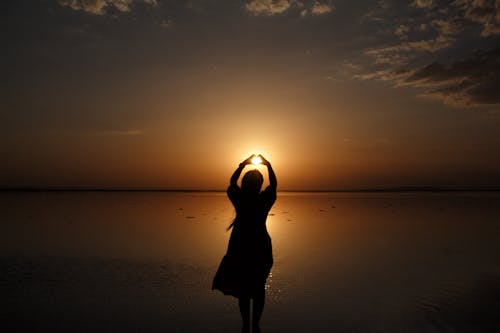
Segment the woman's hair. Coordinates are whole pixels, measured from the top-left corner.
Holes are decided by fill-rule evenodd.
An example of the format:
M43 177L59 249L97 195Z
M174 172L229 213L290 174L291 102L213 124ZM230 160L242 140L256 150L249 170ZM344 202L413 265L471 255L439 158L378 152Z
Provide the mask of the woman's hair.
M243 176L241 185L241 189L243 193L250 194L257 194L260 192L263 182L263 177L261 173L257 170L256 169L248 171L244 176Z

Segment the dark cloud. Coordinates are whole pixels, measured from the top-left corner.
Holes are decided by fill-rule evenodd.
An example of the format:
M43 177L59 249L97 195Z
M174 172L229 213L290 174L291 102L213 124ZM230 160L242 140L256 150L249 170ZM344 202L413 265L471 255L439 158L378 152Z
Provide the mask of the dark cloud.
M311 6L307 9L303 10L301 13L302 16L309 14L316 15L321 15L329 13L333 11L334 7L331 3L321 3L317 1L314 1Z
M436 97L442 100L447 104L461 107L470 106L493 105L500 104L500 58L500 48L489 52L478 52L466 60L456 62L449 66L445 66L438 63L434 63L414 72L414 73L403 80L405 84L422 87L427 87L427 91L422 94L426 96Z
M382 0L368 15L368 20L379 25L378 31L387 31L383 34L373 35L377 42L363 51L367 59L362 70L355 73L354 77L364 80L372 79L389 82L397 86L412 86L424 91L419 95L441 99L445 104L457 107L464 107L500 104L500 74L499 49L495 48L500 30L500 0L456 0L450 3L438 0L415 0L409 4L391 0ZM469 54L471 49L493 50L484 52L476 52L470 56L464 56L464 50Z
M432 0L414 0L412 4L412 6L420 8L432 8L434 5L434 1Z
M291 8L292 4L290 0L253 0L245 3L245 8L250 12L257 15L271 15L280 14Z
M158 6L158 0L58 0L59 4L70 8L74 10L80 10L98 15L104 15L107 8L112 7L120 12L126 12L130 11L131 5L135 2L142 2L152 6Z
M392 31L392 37L398 37L397 39L393 38L380 44L365 50L365 54L373 57L376 64L405 65L417 57L422 53L434 53L452 46L455 42L457 36L464 30L464 20L454 14L440 10L428 11L428 9L435 7L434 2L430 1L420 1L402 8L400 4L394 5L390 2L386 2L384 7L378 9L378 18L389 26L388 31ZM382 19L385 15L386 19ZM403 13L398 15L398 12Z
M379 31L384 29L397 38L387 39L365 50L365 54L374 58L375 64L388 63L400 65L406 64L419 57L421 53L434 53L448 48L456 44L457 38L468 27L470 32L475 31L477 38L486 37L500 34L500 0L459 0L451 1L415 0L410 4L392 0L381 0L376 7L365 15L368 20L380 22ZM478 23L484 28L478 36L476 28Z
M251 0L246 2L245 9L249 12L255 15L262 15L271 16L281 14L291 10L298 12L302 16L306 16L310 15L315 16L327 14L333 11L334 7L330 1L304 0L305 1L287 0Z
M496 87L496 81L478 59L478 55L468 61L475 63L474 69L465 73L463 61L456 61L474 49L491 50L500 36L496 34L499 14L500 0L414 0L405 2L397 0L361 0L354 5L347 2L324 0L257 0L231 1L193 0L187 1L161 0L51 0L55 10L50 19L45 19L46 41L39 37L43 28L33 33L33 40L39 41L39 50L49 50L46 62L63 76L70 76L59 62L67 62L69 69L76 58L81 57L80 65L75 71L96 67L96 63L114 73L142 66L191 69L196 62L202 68L239 71L242 65L267 73L267 69L295 72L305 77L309 75L331 81L340 76L344 79L372 79L392 83L396 86L406 85L425 90L424 95L437 97L449 104L464 106L469 105L498 104L496 98L489 92ZM11 47L10 52L23 72L26 64L36 63L29 57L36 52ZM133 12L128 15L114 15L118 18L103 20L103 14L117 14ZM498 62L491 60L490 68L494 73L498 73ZM75 57L59 61L69 51L74 52ZM301 16L314 17L322 16L322 19L300 19ZM27 60L22 63L17 56L20 52ZM20 29L31 28L19 20ZM95 14L75 15L75 11ZM17 40L25 37L20 32ZM17 5L22 9L31 7ZM342 74L335 73L339 67Z
M484 29L481 33L482 36L488 36L498 34L500 34L500 0L457 0L452 3L463 11L466 18L475 22L482 24Z
M391 82L396 86L409 86L424 90L419 96L433 97L442 100L445 104L457 107L473 107L500 104L500 52L500 48L485 52L476 52L464 60L455 62L448 66L435 62L417 69L381 70L372 73L356 75L360 79L374 79Z

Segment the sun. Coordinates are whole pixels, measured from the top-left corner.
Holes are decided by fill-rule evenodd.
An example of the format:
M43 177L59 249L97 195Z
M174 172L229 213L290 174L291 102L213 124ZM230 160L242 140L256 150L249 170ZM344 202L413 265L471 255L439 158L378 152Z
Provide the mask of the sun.
M253 165L257 165L262 164L262 159L258 156L256 156L252 158L251 162Z

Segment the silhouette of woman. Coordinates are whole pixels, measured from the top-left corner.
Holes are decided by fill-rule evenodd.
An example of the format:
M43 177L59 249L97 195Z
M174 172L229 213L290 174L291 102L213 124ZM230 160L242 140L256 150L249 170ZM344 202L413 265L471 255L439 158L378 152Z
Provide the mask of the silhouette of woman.
M276 199L277 180L270 163L260 155L263 164L267 166L270 185L262 192L263 175L257 170L250 170L243 176L240 189L237 182L244 167L250 164L254 154L241 163L230 179L230 184L227 190L227 194L236 210L236 217L227 230L232 229L226 254L223 258L214 278L212 288L222 291L225 295L231 295L238 298L240 311L243 323L242 333L250 332L250 300L253 300L252 332L256 333L260 332L259 322L264 309L265 297L265 283L273 264L272 248L271 239L266 228L266 219L269 212Z

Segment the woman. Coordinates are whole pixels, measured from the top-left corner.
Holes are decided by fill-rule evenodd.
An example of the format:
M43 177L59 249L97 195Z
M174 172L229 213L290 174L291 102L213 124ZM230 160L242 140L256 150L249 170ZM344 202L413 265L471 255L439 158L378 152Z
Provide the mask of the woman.
M225 294L238 298L240 311L243 323L242 333L250 332L250 298L253 302L252 332L256 333L260 332L259 323L264 308L265 296L265 283L273 263L271 240L266 228L266 219L269 212L276 199L277 180L270 163L259 154L263 164L267 166L270 185L262 192L263 175L257 170L250 170L243 176L240 189L237 183L241 173L245 166L250 164L254 154L241 163L232 176L227 190L227 194L236 210L236 218L227 230L232 229L227 251L218 269L213 282L212 289L220 290Z

